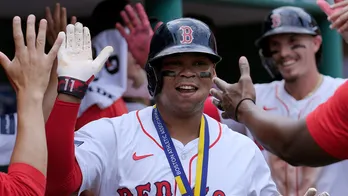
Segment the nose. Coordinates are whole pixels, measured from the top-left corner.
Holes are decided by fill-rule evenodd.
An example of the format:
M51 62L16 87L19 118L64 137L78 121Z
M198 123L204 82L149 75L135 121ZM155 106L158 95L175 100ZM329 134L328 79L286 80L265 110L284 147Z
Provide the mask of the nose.
M184 69L180 72L179 76L180 74L180 77L186 77L187 78L196 77L197 74L195 72L188 68L182 68Z
M291 47L287 46L283 46L284 47L281 47L280 53L281 57L284 57L282 58L289 56L290 55L292 51Z

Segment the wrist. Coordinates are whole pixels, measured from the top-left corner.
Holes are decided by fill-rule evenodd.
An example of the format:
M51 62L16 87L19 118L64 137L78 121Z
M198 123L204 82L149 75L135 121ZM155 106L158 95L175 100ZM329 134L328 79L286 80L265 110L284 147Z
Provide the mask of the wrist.
M83 99L84 96L88 88L88 83L84 81L66 76L59 76L58 79L58 90L57 90L59 94L64 94L69 96L74 97L80 100Z
M44 94L43 92L30 90L18 90L17 93L17 100L19 101L30 102L28 101L41 103L43 102Z
M250 99L246 99L241 102L238 108L238 110L236 116L238 117L238 121L241 123L245 124L245 123L252 113L253 108L257 107L254 102Z

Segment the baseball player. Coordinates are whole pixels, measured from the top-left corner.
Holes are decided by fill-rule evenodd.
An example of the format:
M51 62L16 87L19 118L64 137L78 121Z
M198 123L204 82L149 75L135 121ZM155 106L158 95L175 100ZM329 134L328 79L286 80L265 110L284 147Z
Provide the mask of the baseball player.
M213 103L220 106L226 111L221 114L225 118L232 118L246 125L259 140L265 148L293 165L322 166L348 159L348 141L348 127L345 113L348 111L346 104L348 88L348 83L346 82L337 89L334 95L308 115L305 119L293 120L275 115L268 115L253 103L255 99L255 90L252 84L249 71L249 65L245 57L241 57L240 64L241 78L237 84L228 84L217 77L213 79L214 83L218 86L221 91L211 90L212 95L219 99ZM348 1L336 1L334 5L330 6L326 2L318 1L319 6L328 14L328 19L332 22L331 27L338 30L347 42L347 11Z
M91 122L74 133L74 126L84 84L93 73L90 60L84 60L89 51L80 54L75 62L65 61L68 57L63 48L58 56L58 67L64 64L66 68L63 75L58 69L58 74L61 82L58 98L47 124L47 141L49 150L47 195L66 195L88 189L97 195L199 195L279 195L270 175L270 171L260 151L254 143L246 137L233 131L209 117L203 114L203 102L207 97L212 84L212 77L216 75L215 66L222 58L217 54L215 38L206 24L194 19L182 18L160 25L152 38L148 60L145 69L148 75L149 93L155 97L156 106L133 112L114 118L105 118ZM81 32L82 27L78 25L67 25L67 40L78 41L72 32ZM68 83L68 91L63 88L68 80L77 81L82 85L76 88ZM76 65L84 66L85 73L74 72ZM71 43L66 50L74 51L77 44ZM144 24L150 25L146 16L142 16ZM87 43L88 38L84 37L82 42ZM88 30L84 27L83 34Z
M345 80L340 78L334 78L322 75L318 71L317 66L321 58L321 39L319 28L315 20L306 12L300 8L287 6L272 10L267 16L263 26L263 35L256 41L257 45L260 49L260 54L263 64L269 73L275 78L277 74L281 74L283 80L265 84L254 84L257 98L256 105L262 108L269 113L273 113L278 114L296 119L300 119L304 118L319 105L327 100ZM264 153L271 169L273 179L277 185L279 192L285 195L303 195L309 187L315 187L320 191L327 191L332 195L340 195L344 192L348 192L348 180L343 172L348 169L348 162L345 161L327 166L323 168L296 167L292 166L270 153ZM250 133L247 134L252 137Z
M17 16L13 18L13 34L16 50L14 59L11 62L5 54L0 52L0 63L5 70L17 94L18 124L18 131L16 143L13 151L9 168L8 174L0 173L0 195L16 195L20 196L29 195L34 195L43 196L45 192L47 164L47 150L45 132L45 124L43 108L44 97L49 81L51 70L59 48L63 40L64 33L59 34L49 53L45 55L45 39L47 24L47 20L41 20L37 37L35 31L35 15L29 15L27 21L27 30L25 43L21 25L21 19ZM7 130L12 133L14 132L14 125L10 123L6 129L2 127L1 131ZM8 121L13 122L14 116L10 116ZM0 124L5 125L5 123Z

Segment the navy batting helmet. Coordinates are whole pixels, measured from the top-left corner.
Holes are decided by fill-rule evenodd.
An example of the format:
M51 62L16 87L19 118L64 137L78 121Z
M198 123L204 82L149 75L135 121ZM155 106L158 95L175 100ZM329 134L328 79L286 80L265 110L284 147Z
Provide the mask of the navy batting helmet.
M303 9L298 7L290 6L284 6L275 9L270 12L265 19L263 25L262 36L256 41L256 45L259 49L259 54L261 58L263 64L266 69L273 78L279 74L272 59L269 50L267 40L270 36L280 34L303 34L316 36L321 34L319 27L317 23L313 17ZM321 46L316 55L317 63L321 58Z
M200 53L208 56L215 65L222 59L217 53L216 41L213 33L206 24L198 20L190 18L180 18L163 24L156 30L152 38L150 46L150 50L147 63L145 69L147 73L148 83L148 88L150 95L154 96L161 92L162 84L162 80L160 60L162 58L171 55L185 53Z

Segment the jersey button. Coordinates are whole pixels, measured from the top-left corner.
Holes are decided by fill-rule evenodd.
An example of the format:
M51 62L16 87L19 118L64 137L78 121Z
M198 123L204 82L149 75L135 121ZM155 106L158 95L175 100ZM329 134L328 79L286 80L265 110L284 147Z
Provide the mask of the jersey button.
M182 160L185 160L187 158L186 154L182 154L181 157Z

